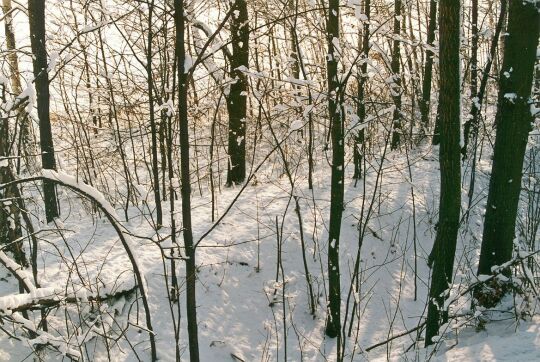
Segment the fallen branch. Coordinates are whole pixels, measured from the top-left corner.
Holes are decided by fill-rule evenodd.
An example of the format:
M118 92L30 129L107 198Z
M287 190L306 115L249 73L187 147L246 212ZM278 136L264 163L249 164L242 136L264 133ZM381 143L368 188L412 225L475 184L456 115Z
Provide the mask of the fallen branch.
M6 254L0 250L0 263L9 270L22 285L26 292L31 292L37 290L32 281L32 276L28 274L24 268L14 261Z
M384 345L398 338L405 336L418 330L424 327L426 323L425 321L423 322L417 326L409 330L402 332L387 339L386 340L373 345L365 349L366 353L373 349Z
M122 290L113 294L97 295L88 295L85 291L78 293L72 293L67 296L63 295L63 290L48 288L39 288L30 293L24 294L19 294L0 297L0 313L20 312L48 307L53 307L65 303L76 303L81 301L92 302L103 302L109 300L116 300L122 297L131 295L138 288L135 286L130 289Z
M63 355L73 360L77 361L81 359L80 352L76 349L69 346L69 343L56 337L49 333L35 328L34 324L17 313L13 313L10 315L2 315L0 318L8 319L11 322L21 325L23 329L27 330L32 335L36 338L24 339L31 345L49 345ZM21 337L12 337L17 339L21 340Z

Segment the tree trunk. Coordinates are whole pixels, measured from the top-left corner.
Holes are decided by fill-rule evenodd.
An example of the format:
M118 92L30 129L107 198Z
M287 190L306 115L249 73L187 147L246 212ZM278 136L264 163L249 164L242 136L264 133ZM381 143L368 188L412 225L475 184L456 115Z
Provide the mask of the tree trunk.
M339 0L329 0L327 28L328 56L327 54L328 100L329 116L331 124L332 154L330 219L328 249L328 266L329 294L326 333L331 338L337 337L337 360L341 360L341 324L340 307L341 303L340 286L339 245L341 223L343 210L344 186L343 182L344 170L343 110L340 84L338 78L338 59L340 55L337 48L339 40Z
M227 98L227 107L229 116L228 147L229 163L227 177L227 185L238 184L244 181L246 173L246 123L247 101L247 78L241 68L249 68L249 32L247 2L244 0L236 0L230 5L236 8L231 18L231 33L233 53L230 59L230 76L234 82L230 87L230 92Z
M429 299L426 333L426 346L435 342L431 338L436 336L442 321L446 321L447 313L444 309L445 292L451 283L459 223L461 190L460 183L460 71L459 49L460 45L460 0L440 0L439 18L440 30L440 91L439 95L441 140L440 149L441 187L440 195L439 219L433 252L434 260Z
M146 68L147 74L147 86L149 101L149 119L151 131L151 143L152 165L152 170L154 194L154 198L156 210L156 228L159 229L162 225L162 209L160 191L159 169L158 158L158 144L157 135L158 131L155 120L154 97L153 93L154 89L152 66L152 61L153 55L152 51L153 31L153 23L154 1L153 0L148 3L149 10L148 19L147 60Z
M4 20L5 26L6 48L8 52L7 58L10 70L10 78L13 93L17 95L21 94L22 90L17 52L18 50L16 44L13 23L12 3L11 0L2 0L2 9L5 17ZM20 125L19 130L19 138L21 143L19 147L24 155L28 172L33 173L39 170L37 165L35 144L33 141L33 130L27 114L22 107L18 109L17 121ZM18 160L16 165L20 164L20 160ZM19 170L19 165L16 169Z
M430 0L429 16L429 20L427 32L427 44L422 89L422 99L420 103L422 136L426 133L429 128L429 118L430 108L431 92L433 72L433 59L435 55L432 50L434 41L437 22L437 0Z
M369 55L369 43L370 33L369 29L370 23L369 23L371 8L371 0L364 0L364 8L363 12L367 17L367 21L364 21L363 26L362 39L362 63L360 66L360 73L358 77L358 89L357 100L358 104L357 109L358 125L362 128L356 132L353 157L354 163L354 173L353 177L356 181L362 177L362 165L365 152L365 126L364 124L366 116L365 91L365 85L367 77L367 63Z
M23 249L22 240L21 242L22 232L20 218L20 211L16 201L19 197L19 193L16 186L11 186L0 191L0 247L5 248L13 253L16 261L19 265L26 266L28 265ZM0 184L7 183L15 180L12 172L13 166L10 157L10 151L11 139L9 129L9 113L0 110ZM6 92L5 86L0 86L0 101L4 104L6 104L5 96Z
M521 184L523 162L529 133L532 127L531 102L531 92L538 42L540 18L537 5L532 2L510 1L502 70L500 75L497 113L495 120L497 129L496 134L492 171L489 188L478 274L491 274L492 267L500 265L511 259Z
M186 57L185 38L184 0L174 0L175 16L176 38L176 54L178 58L177 68L178 74L178 108L180 135L181 169L181 188L182 210L183 234L186 257L186 305L188 325L188 334L190 357L190 362L199 362L198 333L196 303L196 255L193 243L191 209L191 194L189 142L189 127L187 107L188 107L188 80L187 76L188 70L185 66Z
M15 200L18 194L15 185L0 192L0 243L5 244L14 254L16 262L20 265L27 266L27 262L22 247L22 242L12 243L23 236L20 221L20 211ZM22 91L15 42L12 20L13 20L12 12L11 0L3 0L2 4L2 8L5 18L6 47L8 52L7 59L9 63L10 71L11 87L12 91L15 95L19 95ZM11 148L13 143L10 136L9 127L9 120L10 114L0 111L0 158L12 156ZM13 181L12 171L13 167L11 160L5 159L0 164L0 184ZM6 105L6 93L7 84L0 88L0 101ZM24 133L25 122L21 126L20 131L25 141ZM21 117L22 111L17 110L17 117ZM7 202L1 202L3 198Z
M395 107L393 114L393 131L391 143L391 149L394 150L398 148L401 142L402 124L402 117L401 112L402 102L401 95L402 91L400 69L400 44L401 22L402 3L401 0L395 0L394 32L394 37L392 53L391 69L393 80L390 88Z
M478 0L472 0L471 9L471 48L470 71L470 87L471 97L476 97L478 90Z
M500 34L504 25L504 21L506 17L507 0L501 0L501 7L499 16L494 35L492 39L488 58L484 68L479 89L477 86L477 79L475 79L478 75L477 64L477 60L473 61L475 56L473 51L471 62L471 90L472 104L469 119L464 125L464 144L461 151L464 159L466 158L468 150L468 145L472 136L473 142L473 151L475 151L478 135L479 126L483 101L485 94L489 77L491 72L493 61L497 56L496 52L498 47ZM478 48L478 44L473 43L473 47ZM473 166L475 166L475 160L473 160ZM473 39L478 37L478 33Z
M45 39L45 0L29 0L28 5L31 45L33 56L33 66L37 103L39 122L42 165L43 169L49 169L56 170L56 166L52 133L49 110L50 97L49 92L48 63ZM55 218L59 216L58 202L55 185L46 179L43 184L46 218L47 222L51 222Z

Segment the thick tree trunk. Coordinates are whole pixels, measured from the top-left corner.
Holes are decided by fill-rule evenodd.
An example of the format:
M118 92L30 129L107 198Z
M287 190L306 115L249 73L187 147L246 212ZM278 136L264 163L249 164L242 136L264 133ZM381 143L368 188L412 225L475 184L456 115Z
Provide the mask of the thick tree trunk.
M503 62L499 83L498 106L496 118L496 135L492 171L489 188L478 274L491 274L492 267L500 265L511 259L521 184L523 162L529 133L532 126L531 103L531 93L538 42L540 19L537 5L532 2L510 1Z
M247 2L244 0L236 0L230 5L236 8L231 18L231 33L233 53L230 59L230 77L235 81L230 87L230 92L227 98L227 107L229 116L228 145L229 164L227 176L227 185L238 184L244 181L246 173L246 123L247 101L247 80L246 75L242 72L242 68L249 68L249 32Z
M181 189L182 209L183 235L186 257L186 304L188 327L188 336L190 356L190 362L199 362L198 331L196 305L196 255L193 242L191 208L190 154L189 136L188 107L188 81L187 77L188 69L185 68L186 55L185 42L185 33L186 29L184 16L185 5L183 0L174 0L175 16L176 38L176 54L178 58L177 68L178 74L178 109L180 133L181 171Z
M438 227L433 251L434 261L429 297L428 313L426 328L426 346L435 342L431 338L436 336L442 321L446 320L448 314L444 309L445 292L451 283L459 223L461 190L460 185L460 80L459 64L460 28L460 0L440 0L439 18L440 30L440 91L439 95L441 140L440 153L441 184Z
M33 65L39 122L42 165L44 169L51 169L56 170L56 166L52 133L49 110L50 102L48 70L48 60L46 48L45 37L46 30L45 25L45 0L29 0L28 5L31 45L33 55ZM58 202L55 185L46 179L43 184L46 218L48 223L59 216Z
M328 249L328 265L329 295L326 331L326 335L333 338L337 337L337 357L339 362L341 355L341 317L340 308L341 304L340 283L339 249L340 233L343 209L344 187L344 150L343 129L344 113L340 85L338 78L338 59L340 55L338 50L339 36L339 0L329 0L327 27L327 35L328 49L327 62L328 92L329 96L328 103L331 126L332 152L331 187L331 198L329 232Z

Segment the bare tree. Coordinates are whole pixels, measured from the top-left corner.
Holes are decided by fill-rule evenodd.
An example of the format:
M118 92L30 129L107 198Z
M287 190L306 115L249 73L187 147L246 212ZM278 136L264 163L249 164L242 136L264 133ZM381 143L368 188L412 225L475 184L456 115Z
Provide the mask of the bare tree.
M196 252L193 241L191 209L190 152L189 136L188 103L188 79L187 75L189 71L188 64L186 61L186 50L185 46L186 36L185 5L184 0L174 0L176 36L176 42L175 47L178 60L177 64L178 88L178 107L180 134L180 147L181 157L180 162L182 207L183 237L185 250L186 274L186 295L188 327L188 333L190 357L190 361L195 362L199 362L198 328L197 324L196 299Z
M448 313L443 307L449 285L452 281L453 269L459 224L461 191L460 182L460 83L459 60L460 0L441 0L439 5L440 45L439 61L440 65L440 120L441 142L439 155L440 159L441 185L439 208L439 218L436 237L432 251L433 261L431 284L429 292L428 311L426 326L426 345L434 344L433 337L438 335L439 327L448 317Z
M533 118L531 111L531 93L540 27L540 17L536 2L510 1L503 62L499 82L498 106L495 121L497 127L491 176L490 180L478 274L491 275L493 266L500 266L511 259L522 177L522 171L525 152ZM506 269L505 274L509 275L510 271Z
M45 1L35 0L29 0L28 5L31 45L33 56L34 81L36 93L39 122L42 166L45 169L49 169L56 170L56 164L52 132L49 112L50 104L48 62L48 57L46 47L45 6ZM47 180L43 181L43 188L47 222L51 222L55 218L59 216L58 202L55 185Z
M333 338L337 337L337 357L339 361L342 357L341 350L341 299L339 255L339 247L344 195L344 151L343 124L344 112L342 102L342 88L338 76L338 65L340 54L340 18L339 0L329 0L326 23L326 32L328 48L327 63L328 109L331 129L332 149L331 178L331 195L330 218L328 241L328 273L329 295L326 328L326 334Z
M228 168L227 179L227 185L243 183L246 173L246 132L247 98L247 79L244 71L248 69L249 65L249 28L247 2L244 0L234 0L234 2L230 2L231 9L234 9L231 18L231 40L233 52L230 57L230 76L232 80L229 93L226 98L229 117L228 142L228 154L230 159Z

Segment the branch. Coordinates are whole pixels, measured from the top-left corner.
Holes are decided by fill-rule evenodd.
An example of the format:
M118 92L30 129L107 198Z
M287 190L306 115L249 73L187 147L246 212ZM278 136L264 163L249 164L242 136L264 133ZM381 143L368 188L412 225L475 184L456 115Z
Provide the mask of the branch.
M12 181L0 185L0 190L20 184L38 181L43 181L47 180L70 189L80 194L90 200L102 211L117 233L127 255L132 265L137 282L145 312L147 329L149 330L149 334L152 356L154 360L156 354L155 336L153 330L151 319L149 303L147 298L146 287L140 267L134 253L131 240L128 235L124 234L115 210L112 206L98 190L91 186L83 183L79 183L75 177L48 169L44 169L40 175Z
M30 293L24 294L17 294L0 297L0 312L19 312L43 308L44 307L53 307L63 303L76 303L84 300L88 302L103 302L109 300L115 300L125 296L131 295L137 289L136 285L130 289L122 290L112 294L99 295L99 294L88 295L85 293L71 293L67 296L63 296L64 291L52 288L39 288Z

